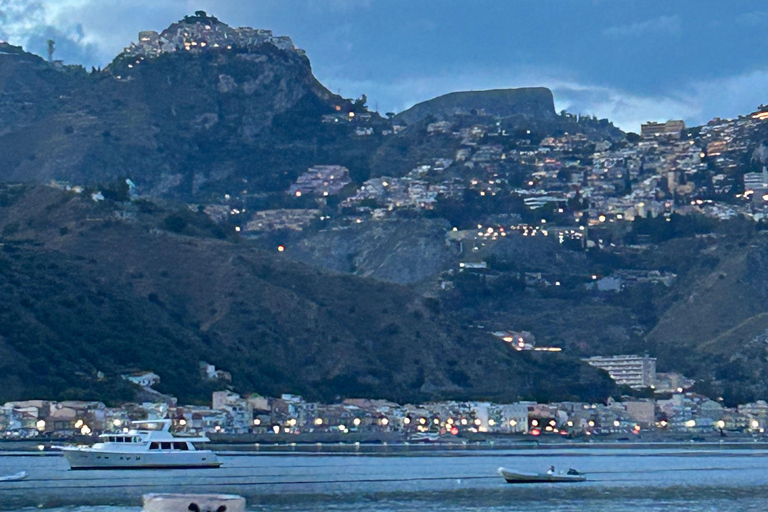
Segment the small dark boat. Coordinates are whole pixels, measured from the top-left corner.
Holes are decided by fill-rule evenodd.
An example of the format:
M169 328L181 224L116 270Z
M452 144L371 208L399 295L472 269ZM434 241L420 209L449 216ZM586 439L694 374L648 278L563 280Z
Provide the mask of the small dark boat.
M512 470L501 467L498 470L499 474L505 479L507 483L550 483L573 482L581 482L586 481L586 476L576 472L562 473L535 473Z

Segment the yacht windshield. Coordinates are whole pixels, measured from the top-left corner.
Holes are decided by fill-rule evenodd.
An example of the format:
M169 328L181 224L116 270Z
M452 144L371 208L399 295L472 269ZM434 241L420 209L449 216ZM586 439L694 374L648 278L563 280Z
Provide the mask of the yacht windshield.
M164 423L156 423L152 422L142 423L138 422L133 424L133 425L136 430L155 431L159 431L163 430Z

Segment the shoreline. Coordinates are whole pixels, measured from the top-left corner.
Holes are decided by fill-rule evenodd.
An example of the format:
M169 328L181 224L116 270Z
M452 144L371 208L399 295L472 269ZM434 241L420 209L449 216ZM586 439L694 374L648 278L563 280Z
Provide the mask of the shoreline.
M731 450L740 451L759 451L768 450L768 440L743 439L691 441L693 440L664 439L623 441L614 439L582 440L523 441L475 440L458 439L447 442L414 443L401 440L394 442L329 441L323 442L304 442L275 439L257 442L231 439L227 442L215 441L206 446L219 455L232 456L275 455L398 455L452 453L463 453L498 451L529 453L538 451L547 452L562 450L584 451L591 450L624 450L629 451L652 450L678 450L694 452ZM57 457L63 454L53 446L75 443L87 444L87 440L42 440L36 441L0 441L0 456L30 456Z

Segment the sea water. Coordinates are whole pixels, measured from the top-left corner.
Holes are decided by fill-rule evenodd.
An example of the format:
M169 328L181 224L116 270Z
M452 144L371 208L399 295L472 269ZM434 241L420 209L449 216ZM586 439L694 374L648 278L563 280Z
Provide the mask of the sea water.
M182 470L117 470L71 471L62 456L0 455L0 475L26 470L30 475L25 481L0 483L0 510L46 509L57 512L139 512L142 494L156 492L213 493L239 494L247 498L249 511L373 511L379 512L400 511L578 511L625 512L673 510L688 511L763 511L768 509L768 450L722 449L715 446L710 449L568 449L464 451L434 449L430 452L337 454L257 453L248 452L220 457L224 464L220 469ZM545 471L551 464L564 471L572 467L588 475L588 482L574 483L509 485L496 473L499 466L528 471Z

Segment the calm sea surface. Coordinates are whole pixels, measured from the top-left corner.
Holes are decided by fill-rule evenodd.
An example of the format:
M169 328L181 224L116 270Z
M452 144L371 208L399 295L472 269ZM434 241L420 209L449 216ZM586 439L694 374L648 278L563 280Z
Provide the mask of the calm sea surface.
M107 471L70 471L62 456L0 455L0 475L26 470L31 475L23 482L0 483L0 510L47 509L58 512L139 512L142 494L151 492L232 493L246 496L251 511L421 511L599 511L603 512L646 511L768 511L768 450L713 449L572 449L467 451L445 450L397 454L251 453L222 456L222 469L194 470ZM496 473L498 466L544 472L552 463L562 470L572 467L589 474L588 483L507 485Z

